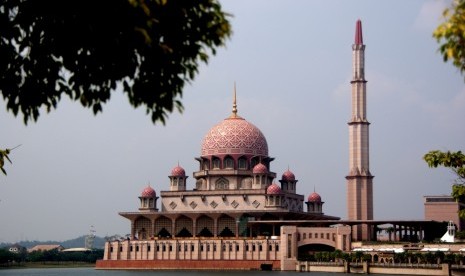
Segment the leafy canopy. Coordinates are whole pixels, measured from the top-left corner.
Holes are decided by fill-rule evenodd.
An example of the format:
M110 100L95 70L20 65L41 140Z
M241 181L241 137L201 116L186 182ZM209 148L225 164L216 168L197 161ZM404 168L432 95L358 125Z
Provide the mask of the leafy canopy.
M449 168L457 175L457 179L455 184L465 184L465 155L461 151L453 152L448 151L444 152L437 150L433 150L435 151L431 151L424 155L423 159L426 161L429 166L435 168L439 166L443 166L444 167Z
M456 174L457 178L455 182L452 187L452 197L453 197L460 202L465 202L465 155L461 151L453 152L448 151L444 152L437 150L428 152L423 158L427 163L431 167L435 167L442 166L450 169ZM459 216L465 219L465 209L459 211Z
M215 54L217 47L222 46L231 33L229 15L223 12L217 0L65 0L0 0L0 90L6 102L6 108L15 115L22 114L26 125L29 120L37 121L42 107L48 112L56 107L62 96L66 95L74 101L78 101L85 107L91 108L95 114L102 111L102 104L109 100L112 93L120 84L132 107L144 106L152 121L165 123L167 116L175 108L181 112L183 108L181 100L183 86L194 79L201 61L207 63L210 53Z
M451 60L454 66L458 68L463 75L465 72L465 0L454 0L451 7L445 10L443 14L445 21L437 27L432 36L435 37L440 45L439 49L443 56L444 61Z

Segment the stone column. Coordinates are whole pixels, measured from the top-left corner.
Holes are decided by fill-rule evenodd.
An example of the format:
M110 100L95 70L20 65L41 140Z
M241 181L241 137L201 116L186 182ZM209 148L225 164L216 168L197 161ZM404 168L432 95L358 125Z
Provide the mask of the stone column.
M218 232L218 217L215 217L214 220L214 225L213 229L214 233L213 233L215 238L216 236L217 238Z
M172 218L172 229L171 233L172 237L175 237L176 235L176 231L175 233L176 229L176 219L174 218Z
M196 237L197 233L197 218L192 219L193 221L193 234L192 232L193 237Z
M135 222L132 218L131 221L131 240L135 239Z

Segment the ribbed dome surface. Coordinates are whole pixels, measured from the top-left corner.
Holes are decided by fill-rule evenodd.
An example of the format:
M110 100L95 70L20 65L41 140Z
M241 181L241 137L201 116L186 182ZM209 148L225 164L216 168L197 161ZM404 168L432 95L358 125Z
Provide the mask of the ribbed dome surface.
M268 187L267 190L267 194L280 194L282 193L281 188L276 184L274 183Z
M141 197L148 198L152 197L156 197L156 193L154 189L149 186L148 186L142 191L141 196Z
M268 169L267 168L264 164L260 163L256 165L255 165L253 169L253 173L256 174L266 174L268 173Z
M216 155L224 155L228 154L235 155L255 155L268 156L268 147L266 139L261 131L257 127L240 117L231 117L224 120L211 128L206 135L203 140L201 152L201 156Z
M185 170L181 167L179 165L175 167L174 167L171 172L171 176L180 177L185 177Z
M308 200L308 202L320 202L322 201L321 197L318 193L314 192L313 193L309 195Z
M294 173L293 173L289 170L287 170L287 171L283 173L282 178L283 181L295 181L295 177Z

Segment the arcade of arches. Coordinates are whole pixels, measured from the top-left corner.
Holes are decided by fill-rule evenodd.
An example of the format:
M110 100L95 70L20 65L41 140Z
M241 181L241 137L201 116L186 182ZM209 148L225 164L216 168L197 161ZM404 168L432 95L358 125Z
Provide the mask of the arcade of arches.
M147 216L141 215L131 219L131 238L141 240L157 238L180 237L242 237L255 236L259 233L264 233L268 235L279 235L279 227L263 225L258 229L251 231L247 224L247 217L243 216L233 217L225 214L201 215L193 216L189 214L185 215L154 215L152 214Z

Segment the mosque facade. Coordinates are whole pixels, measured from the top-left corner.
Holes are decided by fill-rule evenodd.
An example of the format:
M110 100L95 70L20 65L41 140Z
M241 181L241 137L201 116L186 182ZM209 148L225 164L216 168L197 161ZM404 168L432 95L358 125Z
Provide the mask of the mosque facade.
M198 170L192 173L196 183L192 189L188 189L186 172L180 165L175 166L170 173L167 190L157 193L150 185L144 188L139 197L139 210L135 212L124 212L118 213L130 221L130 238L106 242L104 258L96 263L98 269L253 269L294 270L300 249L311 251L313 245L321 245L344 251L350 250L353 238L360 239L370 235L369 229L359 225L349 226L339 222L339 217L324 214L322 197L314 192L307 197L297 193L298 179L292 171L286 170L278 178L271 165L274 158L270 157L267 140L259 128L238 114L235 91L231 114L208 131L202 141L199 157L195 158L198 163ZM355 43L353 47L354 78L352 82L352 118L349 123L350 143L350 172L347 177L348 218L356 220L369 220L373 218L372 195L372 177L368 165L368 122L366 118L366 104L364 70L364 46L361 37L361 23L357 22Z

